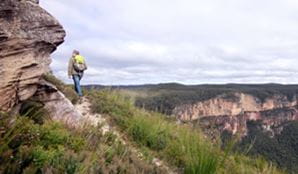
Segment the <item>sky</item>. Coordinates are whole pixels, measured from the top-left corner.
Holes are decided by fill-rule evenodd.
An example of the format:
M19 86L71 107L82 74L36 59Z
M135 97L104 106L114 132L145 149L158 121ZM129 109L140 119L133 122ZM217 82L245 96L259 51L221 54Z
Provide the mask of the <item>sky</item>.
M174 82L186 84L225 83L298 83L298 0L292 0L167 0L56 0L40 0L40 5L54 16L63 26L67 34L65 41L52 55L52 60L51 68L56 76L68 83L72 82L67 75L67 65L73 49L78 49L87 61L88 68L81 83L86 84L119 85L163 83Z

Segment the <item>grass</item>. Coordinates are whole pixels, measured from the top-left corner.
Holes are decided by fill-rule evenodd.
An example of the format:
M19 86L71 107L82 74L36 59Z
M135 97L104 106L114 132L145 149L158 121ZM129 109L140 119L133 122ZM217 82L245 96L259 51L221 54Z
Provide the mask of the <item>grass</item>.
M147 174L168 173L163 169L158 168L150 162L156 156L176 167L182 172L188 174L211 174L215 173L224 174L252 174L256 173L261 174L276 174L283 173L261 158L252 159L240 154L231 154L229 150L222 151L219 145L212 144L201 132L186 125L178 125L172 120L161 114L153 112L149 112L136 108L131 101L129 97L121 95L117 92L104 90L105 91L92 91L87 93L92 103L92 108L93 112L109 115L117 126L126 134L131 142L135 143L144 156L142 161L128 146L130 144L124 144L118 140L112 132L102 134L100 127L96 127L86 126L81 129L70 129L61 123L53 121L49 119L46 112L41 104L31 101L26 101L22 106L20 115L15 116L5 113L0 113L0 173L26 173L30 174L39 173L63 173L72 174L99 173L108 174L112 173ZM70 86L65 85L61 81L50 75L46 75L44 79L54 84L75 104L77 100L77 96Z
M70 174L101 173L105 174L120 173L138 174L147 173L164 173L164 171L155 167L152 163L140 159L125 145L116 139L114 134L110 132L102 135L100 127L86 127L77 130L69 129L61 123L49 120L46 116L36 110L33 110L37 112L29 112L25 115L14 117L8 114L0 113L0 173L8 174L13 173L26 173L30 174L39 173L65 173ZM36 106L27 106L27 110L32 111ZM37 115L42 122L36 122L35 119Z
M75 104L79 101L79 97L78 96L74 90L73 88L74 88L73 86L64 84L63 82L51 74L48 73L43 76L43 79L51 83L56 86L58 90L62 92L73 104Z
M177 167L186 174L211 174L215 173L234 174L244 173L273 174L283 173L271 164L260 158L252 159L240 154L233 154L228 150L225 151L221 150L220 145L216 145L210 142L201 132L186 125L178 125L174 122L166 118L166 116L155 112L149 112L136 108L128 97L123 95L116 91L104 90L99 91L90 91L88 94L91 99L93 112L109 115L115 123L133 142L137 143L140 148L147 148L158 156L172 165Z

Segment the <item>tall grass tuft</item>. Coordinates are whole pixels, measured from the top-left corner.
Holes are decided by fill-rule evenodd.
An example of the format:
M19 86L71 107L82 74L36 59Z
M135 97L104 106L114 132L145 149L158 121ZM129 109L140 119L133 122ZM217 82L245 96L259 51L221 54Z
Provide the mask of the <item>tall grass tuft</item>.
M34 121L34 122L39 124L43 124L45 120L49 118L49 114L47 110L45 109L44 108L43 104L39 102L28 100L22 103L19 113L24 116L28 117Z

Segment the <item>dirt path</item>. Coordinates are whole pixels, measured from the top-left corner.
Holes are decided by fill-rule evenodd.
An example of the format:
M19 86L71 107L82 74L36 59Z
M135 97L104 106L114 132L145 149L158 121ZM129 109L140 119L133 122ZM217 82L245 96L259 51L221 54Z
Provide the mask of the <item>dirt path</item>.
M76 109L83 117L85 121L93 125L94 126L96 126L100 124L102 125L101 127L103 134L110 131L111 129L111 128L104 117L102 115L98 114L93 114L90 109L91 104L87 98L85 97L83 97L81 102L78 102L75 106Z
M80 112L86 122L90 123L94 126L96 126L99 124L101 125L101 129L103 133L104 134L108 132L111 132L116 135L117 139L124 144L128 144L123 137L120 132L118 132L116 128L111 126L107 120L102 115L98 114L93 114L90 109L91 104L89 100L85 97L84 98L83 96L82 101L75 105L75 109L76 108L78 112ZM165 169L170 174L177 174L177 172L175 172L169 167L161 160L157 158L153 158L152 163L158 167ZM135 147L131 146L129 146L129 148L131 151L132 152L137 154L137 155L140 159L144 159L144 155Z

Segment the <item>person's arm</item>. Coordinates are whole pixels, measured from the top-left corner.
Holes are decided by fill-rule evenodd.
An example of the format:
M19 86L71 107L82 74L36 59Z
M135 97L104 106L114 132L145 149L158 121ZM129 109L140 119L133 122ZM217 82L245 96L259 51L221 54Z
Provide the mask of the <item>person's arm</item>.
M73 66L73 63L72 56L69 61L68 68L68 75L70 79L72 75Z

